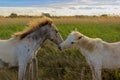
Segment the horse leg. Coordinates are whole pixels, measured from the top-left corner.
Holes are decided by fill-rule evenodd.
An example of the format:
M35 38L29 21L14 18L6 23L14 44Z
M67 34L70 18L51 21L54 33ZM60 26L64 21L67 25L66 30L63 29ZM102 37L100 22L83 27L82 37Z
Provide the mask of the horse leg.
M95 75L95 71L93 66L90 66L90 67L92 71L92 80L97 80Z
M101 76L102 78L101 73L101 69L100 68L96 68L95 71L95 73L97 80L102 80L102 79Z
M21 64L23 65L19 65L19 71L18 76L18 80L23 80L24 76L25 76L26 64Z
M0 58L0 68L3 68L4 67L4 63Z
M32 80L37 80L38 76L38 72L37 74L38 68L38 62L36 57L32 59Z
M25 78L25 80L29 80L30 74L30 63L28 63L26 67Z
M91 65L92 75L93 80L101 80L101 68L96 67L92 66Z

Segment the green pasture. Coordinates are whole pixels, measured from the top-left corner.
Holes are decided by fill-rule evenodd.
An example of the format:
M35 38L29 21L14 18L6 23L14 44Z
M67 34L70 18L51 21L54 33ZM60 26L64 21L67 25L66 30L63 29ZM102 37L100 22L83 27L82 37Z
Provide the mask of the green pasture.
M39 66L38 73L38 80L91 80L91 71L85 59L78 50L71 48L67 50L61 51L58 50L56 45L49 41L46 41L42 47L39 51L37 56L38 58L38 68ZM106 22L101 21L95 22L89 22L89 19L88 22L76 22L74 21L73 23L65 22L67 23L60 21L62 22L54 22L63 38L65 39L69 34L70 32L76 28L77 28L78 31L87 36L94 38L100 38L108 42L115 42L120 41L120 21L115 22L115 20L113 23L108 21ZM0 25L0 39L7 39L11 37L11 35L15 33L16 32L21 31L27 26L27 22L21 22L17 21L13 22L2 22L1 20ZM120 69L115 69L111 70L107 69L104 69L102 73L103 80L120 80ZM16 80L17 78L17 69L15 68L8 70L0 70L0 80Z

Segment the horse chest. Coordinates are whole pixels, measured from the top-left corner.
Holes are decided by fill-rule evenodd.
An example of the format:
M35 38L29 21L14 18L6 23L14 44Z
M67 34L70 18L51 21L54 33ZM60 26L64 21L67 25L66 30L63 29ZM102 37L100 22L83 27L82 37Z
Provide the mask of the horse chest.
M10 66L15 66L17 63L17 56L14 51L15 50L14 46L10 43L6 42L5 43L3 42L0 47L0 59L2 63L0 64L5 63L6 63Z
M100 54L99 55L98 51L96 51L92 52L92 53L85 50L81 49L81 53L83 54L83 57L84 55L88 63L94 65L99 65L97 66L101 65L101 58L102 58Z

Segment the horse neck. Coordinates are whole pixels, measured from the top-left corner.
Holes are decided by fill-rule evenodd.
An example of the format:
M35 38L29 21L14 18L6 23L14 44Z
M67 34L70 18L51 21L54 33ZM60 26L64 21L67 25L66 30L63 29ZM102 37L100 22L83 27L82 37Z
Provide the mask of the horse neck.
M79 42L80 48L85 50L89 52L93 52L96 46L96 41L94 39L84 36L84 39L80 40Z
M44 31L37 30L39 31L34 33L33 33L29 35L25 38L26 42L27 40L32 49L34 49L36 51L44 42L47 38L48 34L49 33L44 33Z

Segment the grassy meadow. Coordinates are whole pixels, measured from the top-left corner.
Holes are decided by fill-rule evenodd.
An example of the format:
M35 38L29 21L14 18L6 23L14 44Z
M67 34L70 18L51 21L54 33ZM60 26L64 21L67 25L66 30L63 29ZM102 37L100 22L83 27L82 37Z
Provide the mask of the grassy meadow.
M39 66L38 73L38 80L92 80L91 73L91 71L85 59L78 50L71 48L67 50L61 51L58 50L56 45L51 42L48 40L47 40L39 51L37 56L38 58L38 68ZM64 39L65 39L70 32L76 28L78 28L76 29L85 35L94 38L98 37L108 42L115 42L120 41L120 17L85 17L81 18L71 17L66 18L60 17L62 18L53 18L55 24L59 30L59 31ZM16 32L21 31L28 25L28 22L37 18L0 18L0 39L6 39L10 38L12 34ZM105 70L102 70L102 76L103 80L120 80L120 69L115 69L111 70L107 69L103 69ZM10 69L0 70L0 80L17 80L17 68L14 68ZM54 47L51 47L52 46Z

